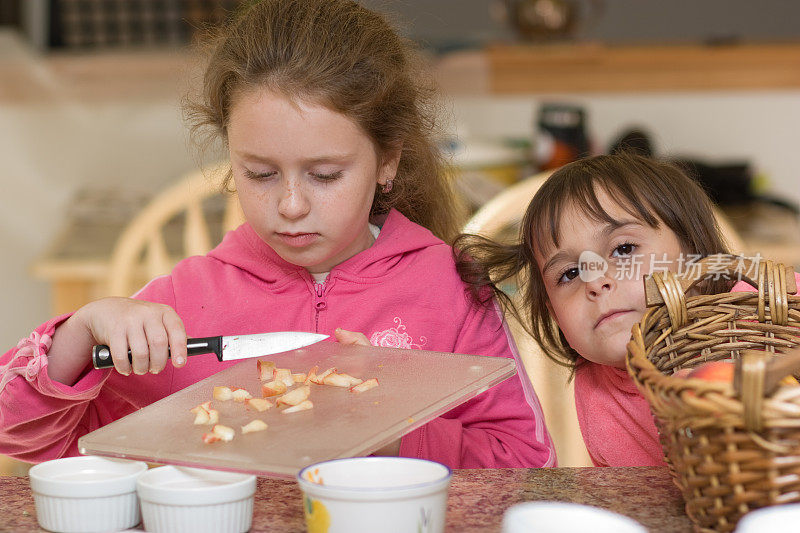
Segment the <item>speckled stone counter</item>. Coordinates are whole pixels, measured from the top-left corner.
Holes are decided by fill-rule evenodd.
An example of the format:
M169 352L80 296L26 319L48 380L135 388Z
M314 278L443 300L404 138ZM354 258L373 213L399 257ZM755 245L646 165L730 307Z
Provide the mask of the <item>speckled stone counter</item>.
M504 511L518 502L548 500L580 503L600 507L632 517L653 532L692 532L692 524L684 512L683 501L677 488L673 485L666 467L634 467L630 468L578 468L459 470L454 472L448 500L447 532L499 532ZM252 531L290 533L305 531L299 486L293 481L259 478L255 501ZM0 532L42 531L37 524L34 504L27 477L0 477Z

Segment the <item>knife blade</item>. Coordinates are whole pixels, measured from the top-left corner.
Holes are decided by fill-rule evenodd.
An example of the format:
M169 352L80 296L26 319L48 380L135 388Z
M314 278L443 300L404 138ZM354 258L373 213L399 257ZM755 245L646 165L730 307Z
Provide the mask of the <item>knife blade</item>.
M220 362L237 360L274 354L304 347L326 339L328 335L315 333L286 331L256 334L194 338L187 339L187 354L190 356L202 354L214 353ZM92 360L94 368L99 369L113 367L113 362L109 346L105 345L94 345L92 351ZM128 358L132 363L132 355L128 349Z

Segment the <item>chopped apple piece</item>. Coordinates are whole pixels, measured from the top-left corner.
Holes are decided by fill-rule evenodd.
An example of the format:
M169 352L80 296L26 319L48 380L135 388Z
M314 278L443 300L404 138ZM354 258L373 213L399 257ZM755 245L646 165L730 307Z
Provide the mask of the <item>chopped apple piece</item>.
M324 382L324 378L330 374L335 373L337 369L334 367L332 367L319 374L317 374L315 379L311 381L318 384L323 384Z
M358 393L364 392L379 385L377 378L371 378L359 384L354 386L349 389L351 392Z
M260 412L265 411L274 406L269 400L262 398L249 398L245 400L245 405L253 408Z
M305 410L313 409L313 403L309 400L304 400L298 404L283 410L282 413L285 414L297 412Z
M209 444L220 440L220 437L213 433L206 433L202 435L202 439L204 443Z
M267 381L272 380L273 372L275 367L275 363L271 361L267 361L257 360L257 366L259 377L261 381Z
M323 380L323 384L328 385L340 387L350 387L354 385L351 381L350 377L346 375L334 373L329 373Z
M207 412L210 408L211 402L210 400L198 405L191 409L190 412L195 413L196 413L201 410L206 410Z
M237 402L243 402L253 397L246 389L236 388L232 390L232 399Z
M212 432L210 433L203 434L202 439L206 444L218 441L229 442L235 437L235 429L218 424L212 428Z
M210 408L210 401L201 404L190 410L192 412L196 414L193 424L197 425L211 425L216 424L219 420L219 415L218 411Z
M308 385L310 383L316 383L318 366L315 365L315 366L310 369L304 382L305 385Z
M273 373L273 380L282 382L288 387L293 386L295 382L290 369L275 369Z
M306 381L307 375L306 373L291 373L294 383L302 383Z
M213 390L213 398L217 400L225 401L229 400L233 398L233 394L231 389L226 386L215 386Z
M212 429L212 433L218 436L222 441L227 442L231 441L234 437L235 431L233 428L219 424L216 424Z
M242 434L266 430L268 426L266 423L259 419L255 419L245 425L241 427Z
M310 393L310 386L306 385L297 388L277 398L276 403L279 406L283 404L293 406L297 405L307 399Z
M262 385L262 397L268 397L273 396L285 393L288 388L282 381L274 380Z
M350 375L345 373L341 373L338 375L348 378L350 381L350 385L352 386L357 385L363 383L364 380Z

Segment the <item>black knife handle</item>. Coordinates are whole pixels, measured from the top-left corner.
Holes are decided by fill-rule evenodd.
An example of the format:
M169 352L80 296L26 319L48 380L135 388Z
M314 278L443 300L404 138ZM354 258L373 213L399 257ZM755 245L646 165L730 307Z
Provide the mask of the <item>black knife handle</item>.
M187 339L187 355L191 356L195 355L211 353L216 354L218 360L222 361L221 340L221 336L216 337L198 338L191 338ZM109 346L105 345L94 345L92 351L92 360L94 368L98 369L114 367L114 365ZM132 355L130 350L128 350L128 359L132 364ZM168 349L168 356L170 355Z

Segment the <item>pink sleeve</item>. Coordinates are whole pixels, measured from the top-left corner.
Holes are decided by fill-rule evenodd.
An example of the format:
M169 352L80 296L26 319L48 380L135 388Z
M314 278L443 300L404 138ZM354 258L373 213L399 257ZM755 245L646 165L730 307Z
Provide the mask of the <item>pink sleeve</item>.
M72 449L76 449L76 441L79 436L99 426L96 421L103 418L102 413L93 413L89 408L91 402L99 393L110 372L90 370L72 387L51 380L47 372L47 354L55 328L70 316L66 315L51 320L40 326L0 358L0 453L31 462L38 462L62 456Z
M583 360L578 364L575 377L575 398L578 421L588 452L595 466L664 466L664 460L658 434L648 402L640 393L625 370L597 364Z
M0 357L0 453L28 462L39 462L60 457L78 454L77 441L79 437L131 412L136 407L112 391L105 391L104 387L111 374L111 370L96 370L89 367L84 375L71 387L50 379L47 369L47 354L56 328L71 315L65 315L53 319L40 326L30 335ZM168 278L158 278L137 294L137 298L173 304L171 285Z
M545 425L541 407L517 353L516 348L496 308L486 310L473 310L468 318L453 352L515 358L517 374L405 436L401 442L400 455L434 460L454 468L496 468L556 466L555 451Z

